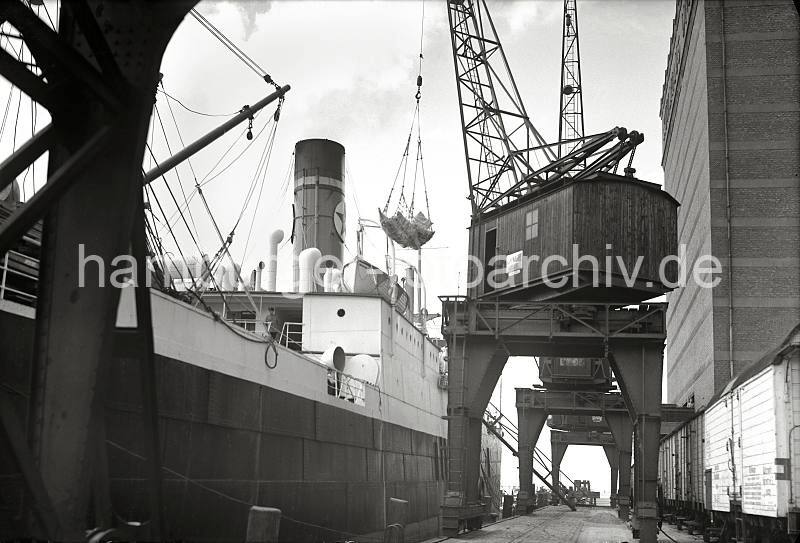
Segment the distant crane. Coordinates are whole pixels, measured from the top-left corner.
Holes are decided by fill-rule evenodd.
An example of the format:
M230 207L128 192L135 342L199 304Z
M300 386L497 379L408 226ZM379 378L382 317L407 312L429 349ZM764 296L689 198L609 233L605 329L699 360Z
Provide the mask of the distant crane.
M448 16L465 152L473 219L486 212L511 202L543 185L560 180L587 178L598 172L616 172L619 162L644 140L642 134L622 128L615 128L603 133L585 136L581 120L581 133L549 145L533 125L523 103L492 20L484 0L448 0ZM571 149L558 156L555 148L566 145ZM577 27L575 27L575 51L577 55Z
M578 27L577 0L564 0L562 32L562 41L559 122L558 140L560 144L558 148L558 157L571 152L577 147L584 135L583 102L582 91ZM564 144L565 140L570 143Z

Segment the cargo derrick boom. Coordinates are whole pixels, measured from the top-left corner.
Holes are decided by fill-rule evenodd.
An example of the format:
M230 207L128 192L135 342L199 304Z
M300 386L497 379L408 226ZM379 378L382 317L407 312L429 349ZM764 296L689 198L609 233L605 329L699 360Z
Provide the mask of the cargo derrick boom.
M644 140L640 133L619 128L588 136L580 135L560 143L548 144L532 123L523 103L492 20L484 0L449 0L448 14L469 186L469 196L473 217L509 203L539 187L559 180L584 178L596 172L615 172L620 161ZM556 150L562 145L571 150L558 158ZM606 148L616 138L618 143Z

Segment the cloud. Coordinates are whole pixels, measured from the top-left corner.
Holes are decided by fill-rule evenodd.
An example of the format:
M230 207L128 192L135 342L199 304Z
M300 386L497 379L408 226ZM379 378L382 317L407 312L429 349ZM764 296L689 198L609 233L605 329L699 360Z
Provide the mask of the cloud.
M247 41L255 30L256 20L258 16L267 13L271 8L272 4L272 0L240 0L234 3L242 16L244 27L244 40Z
M525 0L497 4L491 7L492 15L497 14L496 19L501 19L497 22L506 26L510 31L510 37L524 31L528 31L533 27L555 24L557 27L562 16L563 4L557 1Z
M272 0L236 0L230 3L236 7L241 18L244 34L243 40L247 41L256 30L256 20L258 16L269 12L272 6ZM214 1L202 3L201 10L206 17L211 17L219 14L221 5L224 0L214 0Z

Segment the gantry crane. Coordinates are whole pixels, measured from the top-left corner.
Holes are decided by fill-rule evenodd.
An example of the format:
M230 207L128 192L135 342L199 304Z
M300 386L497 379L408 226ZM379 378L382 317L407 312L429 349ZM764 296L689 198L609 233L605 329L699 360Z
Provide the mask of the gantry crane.
M484 0L448 0L448 16L466 160L473 220L483 213L512 202L539 187L559 180L587 178L598 172L615 172L621 160L633 152L636 146L643 141L643 134L618 127L602 133L586 136L581 133L549 145L534 126L525 108L495 27ZM560 145L570 150L559 155L556 150ZM574 42L577 56L577 31ZM571 96L575 97L574 87Z
M640 133L617 127L598 134L584 135L579 70L576 65L578 53L574 0L565 0L561 119L558 142L549 144L534 126L523 102L485 0L448 0L447 7L472 216L470 230L470 255L490 266L497 250L496 241L480 246L484 218L499 209L515 205L522 198L534 198L537 192L556 183L589 179L603 172L615 173L620 162L634 151L643 138ZM465 384L481 371L470 360L470 375L458 371L456 364L449 369L456 378L448 384L448 491L442 506L443 532L452 536L460 530L480 527L484 503L478 495L475 445L480 435L480 422L473 414L485 410L486 374L481 379L480 391ZM521 438L519 445L521 466L530 459L531 441ZM459 353L453 343L458 334L445 331L451 353ZM452 359L464 370L466 358L454 354ZM632 173L629 160L625 173ZM466 343L469 333L460 337Z

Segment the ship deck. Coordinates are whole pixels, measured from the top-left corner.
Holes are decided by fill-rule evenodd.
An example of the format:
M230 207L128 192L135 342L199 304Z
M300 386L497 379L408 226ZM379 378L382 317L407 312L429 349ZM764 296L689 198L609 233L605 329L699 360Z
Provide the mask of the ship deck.
M618 543L635 541L632 537L628 524L618 519L616 510L606 507L580 507L574 512L564 505L541 508L526 516L513 517L485 526L480 530L464 533L456 537L431 539L423 543L453 542L464 541L487 543L512 543L532 541L539 543ZM702 537L679 531L673 526L665 524L663 528L667 535L661 533L658 538L658 543L693 543L702 541Z

